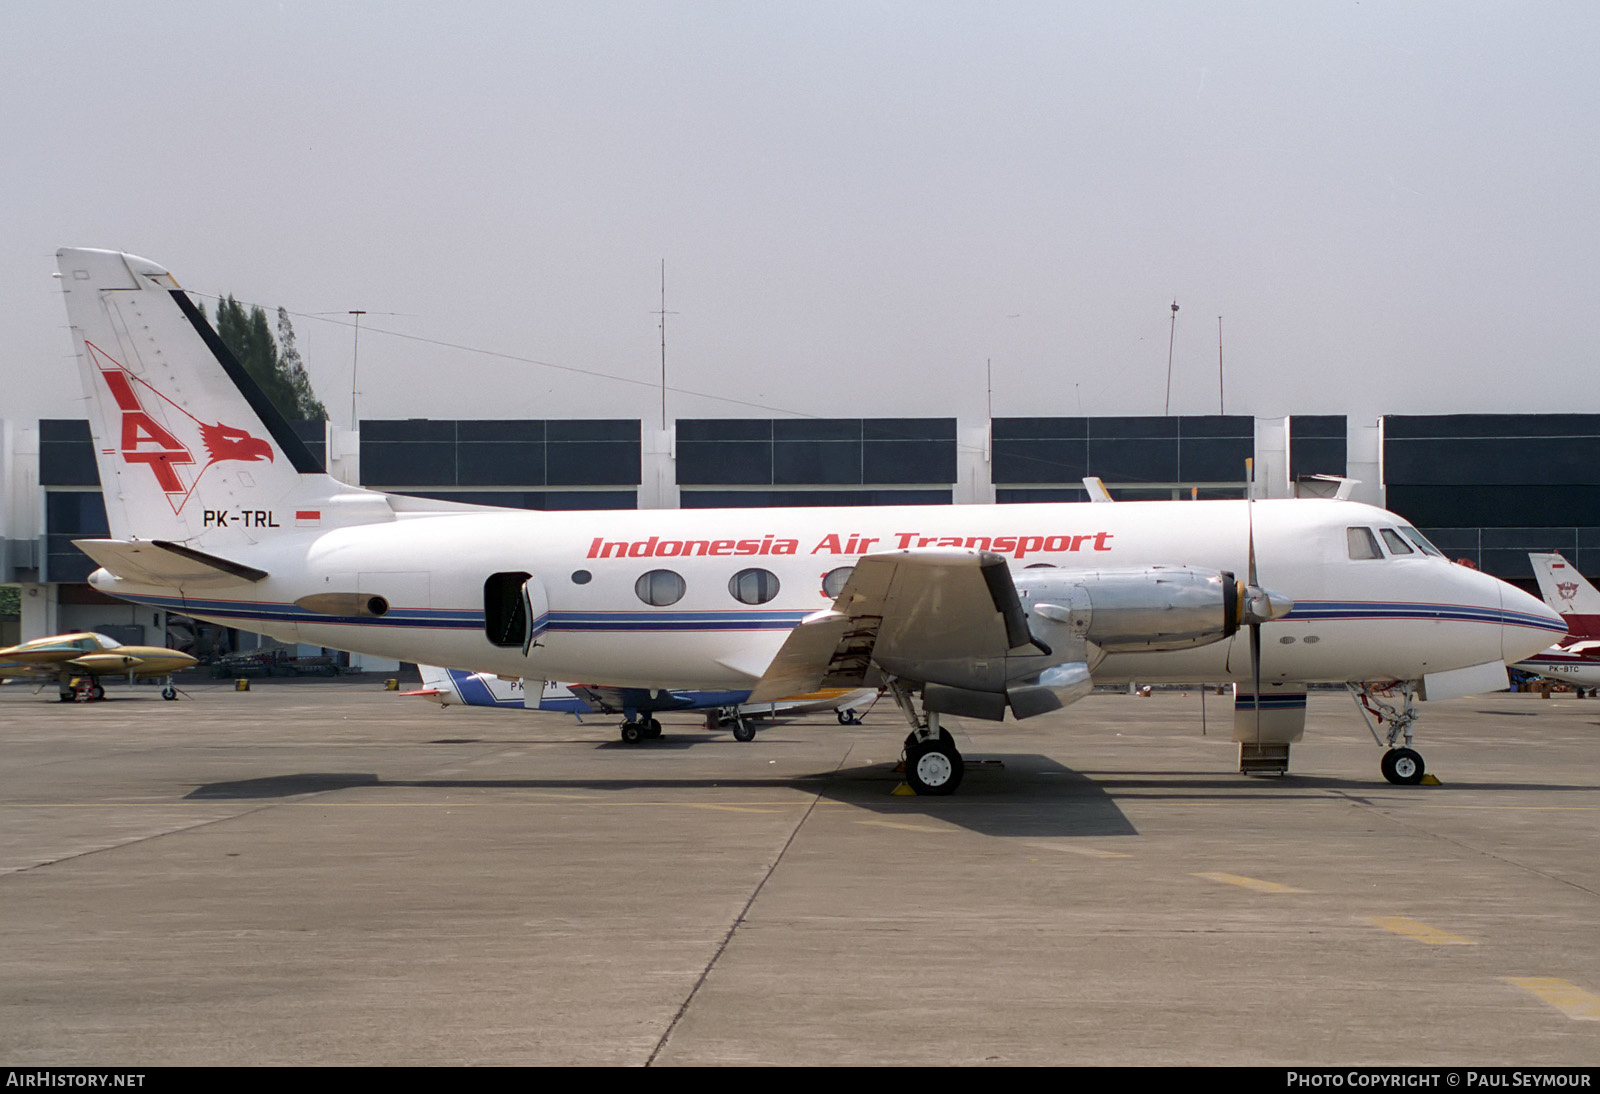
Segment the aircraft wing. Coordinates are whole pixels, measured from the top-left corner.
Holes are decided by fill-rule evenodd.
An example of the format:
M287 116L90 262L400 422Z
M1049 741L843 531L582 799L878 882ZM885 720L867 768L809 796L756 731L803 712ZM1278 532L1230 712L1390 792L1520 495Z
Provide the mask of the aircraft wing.
M910 665L958 660L1002 662L1012 649L1035 646L1004 558L988 552L954 549L924 549L869 555L861 559L831 609L809 615L792 632L752 692L749 702L765 702L826 687L874 687L882 680L879 666Z

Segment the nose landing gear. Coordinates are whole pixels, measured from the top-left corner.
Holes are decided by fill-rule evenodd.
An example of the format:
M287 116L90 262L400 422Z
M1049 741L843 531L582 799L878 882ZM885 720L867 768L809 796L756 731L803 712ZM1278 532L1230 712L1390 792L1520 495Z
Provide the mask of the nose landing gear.
M1347 688L1374 737L1386 750L1380 764L1380 769L1387 782L1398 785L1418 785L1424 780L1425 766L1422 756L1412 748L1412 728L1419 716L1416 707L1416 687L1412 682L1379 687L1369 684L1347 684ZM1391 695L1397 692L1400 699L1399 707L1383 700L1379 695ZM1373 720L1388 724L1386 738L1379 735ZM1403 737L1404 746L1397 745Z

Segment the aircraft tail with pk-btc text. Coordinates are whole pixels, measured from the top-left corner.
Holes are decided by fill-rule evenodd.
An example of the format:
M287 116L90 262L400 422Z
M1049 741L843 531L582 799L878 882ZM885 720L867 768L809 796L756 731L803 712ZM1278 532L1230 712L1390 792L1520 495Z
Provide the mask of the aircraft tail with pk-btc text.
M1600 592L1570 563L1560 554L1553 553L1530 553L1530 558L1542 597L1549 606L1563 617L1573 638L1600 638Z

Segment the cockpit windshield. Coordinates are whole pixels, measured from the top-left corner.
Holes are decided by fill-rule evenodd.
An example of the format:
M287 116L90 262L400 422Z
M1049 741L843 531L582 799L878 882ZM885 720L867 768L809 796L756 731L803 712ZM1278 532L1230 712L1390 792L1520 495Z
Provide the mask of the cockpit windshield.
M1416 528L1409 526L1402 526L1400 531L1425 554L1443 558L1443 552L1430 543Z

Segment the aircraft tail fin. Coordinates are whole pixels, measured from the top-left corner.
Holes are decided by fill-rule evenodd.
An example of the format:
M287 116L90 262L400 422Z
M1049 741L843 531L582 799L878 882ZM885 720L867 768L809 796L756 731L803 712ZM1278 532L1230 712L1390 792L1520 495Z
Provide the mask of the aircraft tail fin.
M1530 553L1530 558L1542 597L1549 606L1561 615L1568 624L1570 634L1576 638L1600 638L1600 592L1570 563L1560 553Z
M254 543L274 529L314 528L395 518L382 494L348 487L327 476L303 441L231 354L171 274L154 262L113 251L63 248L57 256L113 540L160 540L212 547Z

